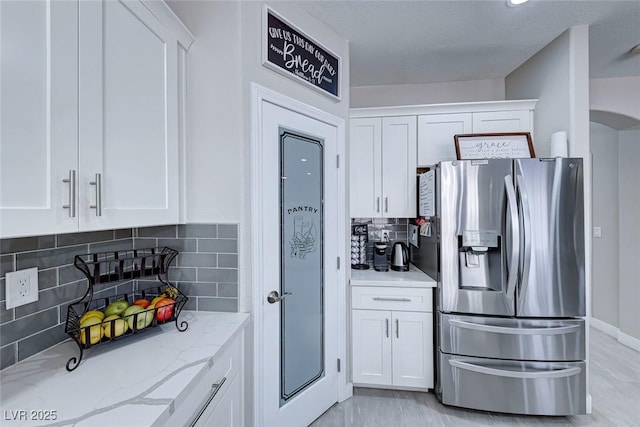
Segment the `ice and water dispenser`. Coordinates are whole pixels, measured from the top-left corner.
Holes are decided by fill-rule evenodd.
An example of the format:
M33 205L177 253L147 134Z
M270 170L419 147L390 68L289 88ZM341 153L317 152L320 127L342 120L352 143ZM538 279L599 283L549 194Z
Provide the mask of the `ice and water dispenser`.
M458 237L459 277L459 287L462 289L496 291L502 291L502 276L503 266L502 261L504 258L502 254L503 248L501 236L496 231L488 230L464 230Z

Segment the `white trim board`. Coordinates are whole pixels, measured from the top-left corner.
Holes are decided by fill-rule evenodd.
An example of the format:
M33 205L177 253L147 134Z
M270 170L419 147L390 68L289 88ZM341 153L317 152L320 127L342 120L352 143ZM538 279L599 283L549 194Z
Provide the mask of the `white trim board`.
M598 319L591 317L590 322L591 326L598 330L603 332L608 335L614 338L619 342L624 345L633 349L640 352L640 339L638 339L622 332L618 328Z
M395 116L418 115L428 114L469 113L488 111L515 110L534 110L538 99L528 99L526 100L483 101L479 102L451 103L416 105L381 107L368 107L354 108L350 109L350 118L356 118L374 117L385 116Z

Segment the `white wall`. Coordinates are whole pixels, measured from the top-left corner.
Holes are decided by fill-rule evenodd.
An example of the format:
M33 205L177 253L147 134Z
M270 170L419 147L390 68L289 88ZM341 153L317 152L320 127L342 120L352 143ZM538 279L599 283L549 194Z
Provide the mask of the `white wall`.
M590 131L590 136L593 172L592 187L594 204L592 211L594 227L602 227L602 238L593 238L592 295L592 313L593 317L615 327L619 327L619 232L618 145L618 131L603 125L591 122Z
M538 99L535 114L534 130L535 138L534 143L536 154L540 157L547 157L550 152L549 142L550 135L554 132L563 130L569 132L570 124L570 92L571 69L569 60L570 40L570 32L566 31L533 56L517 69L505 78L506 99ZM569 140L573 139L573 135L568 135Z
M461 102L505 100L504 79L486 79L488 80L465 81L424 84L413 84L351 87L351 108L364 107L395 106Z
M187 55L186 148L186 222L240 222L242 214L244 136L243 137L244 116L242 100L242 79L241 58L242 34L240 24L240 5L236 2L172 1L168 4L196 37Z
M620 207L619 211L620 253L620 293L619 297L620 315L619 324L621 333L640 340L640 276L638 268L640 257L640 167L640 130L619 132L619 190Z
M625 78L595 79L590 81L590 109L620 114L640 120L640 77L623 77Z

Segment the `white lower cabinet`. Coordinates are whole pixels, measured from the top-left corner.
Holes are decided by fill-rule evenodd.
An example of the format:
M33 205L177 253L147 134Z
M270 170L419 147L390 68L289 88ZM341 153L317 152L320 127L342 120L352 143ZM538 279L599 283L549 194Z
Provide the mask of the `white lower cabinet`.
M244 364L244 332L240 332L224 350L210 361L206 372L202 373L197 381L190 389L190 393L180 402L176 402L176 409L165 425L167 427L188 427L199 426L242 427L244 423L243 377L242 368Z
M352 325L353 383L357 385L423 389L433 388L433 321L430 289L370 287L352 287ZM403 304L412 311L402 311Z

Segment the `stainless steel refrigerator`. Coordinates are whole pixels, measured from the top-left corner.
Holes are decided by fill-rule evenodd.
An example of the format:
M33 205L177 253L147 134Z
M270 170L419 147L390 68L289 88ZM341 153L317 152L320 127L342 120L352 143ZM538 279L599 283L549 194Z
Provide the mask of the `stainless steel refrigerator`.
M520 414L565 415L586 413L585 315L585 280L583 174L582 160L572 158L552 159L500 159L441 162L436 169L437 202L436 219L440 262L438 274L437 325L437 370L436 393L443 404L482 410Z

